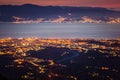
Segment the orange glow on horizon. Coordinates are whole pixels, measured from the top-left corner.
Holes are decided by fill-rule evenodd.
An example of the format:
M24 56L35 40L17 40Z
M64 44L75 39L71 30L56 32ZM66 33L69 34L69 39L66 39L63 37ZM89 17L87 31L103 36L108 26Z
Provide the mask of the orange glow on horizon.
M33 0L35 1L31 0L0 0L0 5L10 4L15 5L30 4L34 4L44 6L50 5L57 6L87 6L98 7L113 8L120 8L120 0Z

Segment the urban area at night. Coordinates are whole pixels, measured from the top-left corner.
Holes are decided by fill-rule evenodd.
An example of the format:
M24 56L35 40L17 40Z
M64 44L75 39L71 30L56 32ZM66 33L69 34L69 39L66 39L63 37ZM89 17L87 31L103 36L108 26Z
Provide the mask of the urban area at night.
M120 79L119 75L120 73L120 63L119 65L120 59L120 41L119 39L115 40L101 39L83 39L85 38L79 39L50 39L30 38L20 38L16 39L8 38L3 38L5 39L0 39L0 59L1 65L0 63L1 73L9 80L42 80L40 79L49 80L98 80L116 80ZM4 76L3 79L5 80Z

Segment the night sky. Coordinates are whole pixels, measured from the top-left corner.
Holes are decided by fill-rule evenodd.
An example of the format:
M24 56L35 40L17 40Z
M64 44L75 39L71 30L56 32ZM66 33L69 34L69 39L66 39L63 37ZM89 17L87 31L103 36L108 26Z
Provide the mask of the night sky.
M120 9L120 0L0 0L0 5L4 5L9 4L15 5L30 4L35 4L45 6L49 5L58 6L83 6L98 7L113 8L115 8Z

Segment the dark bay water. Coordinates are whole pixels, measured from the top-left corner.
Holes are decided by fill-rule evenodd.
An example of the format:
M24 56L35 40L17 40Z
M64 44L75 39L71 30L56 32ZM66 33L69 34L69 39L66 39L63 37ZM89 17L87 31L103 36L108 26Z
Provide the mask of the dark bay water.
M111 39L120 38L120 24L82 24L78 23L80 24L74 23L47 23L31 24L21 24L5 23L0 23L0 38L12 37L13 38L26 37L30 37L47 38L100 38L104 39L109 38Z

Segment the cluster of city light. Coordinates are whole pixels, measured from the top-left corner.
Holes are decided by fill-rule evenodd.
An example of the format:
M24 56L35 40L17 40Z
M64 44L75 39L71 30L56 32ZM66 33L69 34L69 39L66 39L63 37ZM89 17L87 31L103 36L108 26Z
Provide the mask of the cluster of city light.
M17 24L24 23L40 23L44 21L44 19L42 18L38 18L35 20L31 20L18 17L14 16L12 17L15 21L12 22Z
M68 19L60 16L58 18L53 20L49 20L48 22L57 23L62 23L66 21L64 20Z
M19 23L17 24L22 23L40 23L44 22L53 23L95 23L99 24L100 23L113 24L120 24L120 18L108 17L107 20L103 21L105 20L97 19L86 16L79 17L79 19L74 19L65 17L59 16L58 17L54 19L50 19L38 18L34 20L30 19L21 18L19 17L13 16L13 19L16 20L11 23ZM69 13L67 14L70 16L73 14Z
M110 43L108 44L109 46L101 45L97 44L89 44L87 41L89 40L85 39L80 39L80 41L76 41L73 39L45 39L31 38L27 38L23 39L25 38L20 38L16 40L11 38L7 38L5 39L0 39L0 44L5 47L5 46L9 46L14 47L12 48L16 50L13 50L13 52L9 53L11 52L9 51L6 52L11 54L16 52L14 52L15 51L21 53L25 53L30 50L37 50L35 51L42 49L44 49L43 46L47 46L60 47L66 47L68 48L77 50L82 51L84 50L87 51L90 49L95 49L93 50L99 49L98 51L103 52L101 53L108 52L104 50L104 51L100 49L108 49L107 48L112 50L112 51L108 53L113 54L114 54L114 55L119 52L119 47L117 46L118 47L113 47L109 45L111 45L117 42L113 40L98 40L99 42L106 43ZM119 40L119 38L117 43L120 44ZM4 54L4 52L0 52L2 54ZM7 43L8 42L10 43Z
M120 23L120 18L114 18L110 17L108 22L106 23L113 24Z
M101 20L97 20L90 18L86 16L82 16L84 17L80 17L83 19L78 22L82 23L102 23L102 21Z

